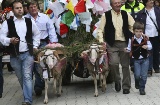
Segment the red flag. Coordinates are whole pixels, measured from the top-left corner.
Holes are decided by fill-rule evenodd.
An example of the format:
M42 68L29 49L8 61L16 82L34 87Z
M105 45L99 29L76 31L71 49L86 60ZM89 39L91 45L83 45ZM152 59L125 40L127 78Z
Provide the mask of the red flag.
M94 30L98 27L95 26L93 26L93 30Z
M79 0L79 2L77 4L74 8L74 10L75 14L79 13L87 11L86 10L85 3L87 3L83 0Z
M50 9L48 9L46 13L48 14L52 14L50 13L54 12Z
M67 25L66 25L62 23L60 23L60 36L67 33L68 32L68 28Z

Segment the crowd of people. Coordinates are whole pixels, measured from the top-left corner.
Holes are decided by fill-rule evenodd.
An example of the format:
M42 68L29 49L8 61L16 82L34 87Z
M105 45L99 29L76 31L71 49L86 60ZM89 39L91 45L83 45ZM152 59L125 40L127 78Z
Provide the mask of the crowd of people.
M5 46L9 46L8 49L10 53L10 61L11 65L14 70L23 91L24 101L21 105L31 105L32 103L32 69L35 75L35 84L34 89L37 95L41 95L44 88L44 82L40 77L37 70L38 70L38 65L34 63L33 52L36 52L38 48L44 47L46 45L50 42L50 43L54 43L58 42L57 36L55 30L53 23L49 18L48 16L44 14L39 12L37 2L31 2L24 6L27 7L28 11L24 11L22 3L18 1L14 1L12 4L12 10L14 14L14 17L7 20L3 22L1 29L1 39L0 37L1 43ZM2 98L3 89L3 85L1 85L2 87L2 91L0 91ZM3 77L1 73L2 81L3 81ZM28 12L24 14L24 12ZM0 82L0 83L4 84L2 83L4 82Z
M140 95L145 95L145 83L146 85L148 75L152 76L152 71L155 71L155 73L160 73L159 64L159 48L160 20L160 0L145 0L141 1L135 0L129 0L125 1L117 0L110 0L110 4L112 9L103 14L100 20L100 24L97 31L97 38L99 42L106 43L107 50L109 58L109 65L110 71L114 78L115 85L115 89L117 92L121 91L121 87L123 90L123 94L129 94L131 86L130 67L134 73L135 81L135 88L139 89ZM41 78L38 69L40 68L38 64L34 64L34 60L33 53L37 51L49 43L57 43L58 40L53 23L49 17L43 13L40 13L39 11L37 2L30 2L24 5L18 1L14 1L12 4L12 10L14 14L13 18L8 19L2 23L0 34L0 38L1 46L7 46L10 53L10 62L11 66L15 72L23 92L24 100L21 105L31 105L33 100L32 99L32 70L35 75L35 79L34 90L37 95L41 95L44 88L44 82ZM2 64L0 64L0 98L2 97L3 89L3 81ZM121 64L123 77L122 83L119 68L119 64ZM2 54L0 54L0 62L2 62Z
M128 94L130 93L131 83L130 75L129 62L130 61L130 63L131 69L134 73L135 81L135 89L139 89L140 95L144 95L146 94L145 90L145 86L147 79L148 73L151 77L152 75L152 71L155 71L155 73L160 73L159 66L159 36L160 32L159 28L160 26L159 22L160 16L159 14L160 10L159 6L155 4L154 0L145 0L141 1L131 0L124 1L116 0L111 0L110 4L111 4L112 9L103 14L100 21L100 26L99 26L97 35L98 35L97 39L101 42L106 42L107 49L109 56L109 64L112 74L114 74L115 89L118 93L121 89L121 79L119 69L119 64L121 64L123 77L122 84L123 94ZM128 47L127 48L128 41L129 43ZM125 47L125 52L124 50ZM131 53L126 53L129 52Z

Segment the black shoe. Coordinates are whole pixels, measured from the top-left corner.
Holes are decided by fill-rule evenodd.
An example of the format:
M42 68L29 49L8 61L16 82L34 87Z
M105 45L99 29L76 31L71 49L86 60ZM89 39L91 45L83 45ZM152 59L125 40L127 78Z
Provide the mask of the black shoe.
M13 72L15 70L11 69L8 69L8 72Z
M0 94L0 98L2 98L2 94Z
M129 94L130 92L130 90L128 89L123 89L123 94Z
M135 88L138 89L139 89L139 85L135 84Z
M36 96L40 96L42 93L42 89L38 87L35 87L34 89Z
M159 70L155 70L155 73L160 73L160 71Z
M135 85L135 88L138 89L140 89L138 88L140 87Z
M121 86L120 81L119 83L115 83L115 89L118 93L121 89Z
M144 89L140 89L140 91L139 89L140 95L145 95L146 93Z
M152 75L152 70L148 70L148 76L151 77Z
M135 79L135 88L138 89L139 89L139 79Z
M22 105L32 105L28 102L22 102Z
M131 66L130 68L133 73L134 73L134 66Z

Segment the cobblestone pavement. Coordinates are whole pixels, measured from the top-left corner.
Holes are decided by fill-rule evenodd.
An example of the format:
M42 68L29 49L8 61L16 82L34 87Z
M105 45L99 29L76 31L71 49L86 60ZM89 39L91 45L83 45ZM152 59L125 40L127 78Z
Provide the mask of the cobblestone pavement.
M153 77L148 77L148 79L146 87L146 95L143 96L139 95L139 91L134 88L134 84L133 73L131 73L132 81L132 86L130 94L126 95L122 94L122 89L121 91L117 93L114 88L114 82L113 84L109 84L107 85L107 89L105 93L101 92L101 90L99 87L99 95L98 97L94 97L94 84L92 78L90 77L86 79L79 78L74 76L73 80L69 86L63 86L63 92L61 96L62 97L57 97L53 92L53 84L50 80L49 85L49 89L48 93L49 97L49 103L46 105L160 105L160 73L158 74L153 73ZM22 91L15 75L10 73L6 70L4 70L4 91L3 96L0 100L0 105L21 105L21 104L23 100ZM33 95L33 105L45 105L43 104L44 96L44 90L41 97L36 97L34 92Z

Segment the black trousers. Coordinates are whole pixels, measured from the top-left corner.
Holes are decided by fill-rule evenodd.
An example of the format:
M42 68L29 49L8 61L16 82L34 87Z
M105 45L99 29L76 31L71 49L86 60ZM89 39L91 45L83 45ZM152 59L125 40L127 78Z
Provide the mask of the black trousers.
M2 56L0 56L0 94L4 93L3 92L3 85L4 81L3 77L2 64Z
M159 44L160 46L159 41L159 37L157 36L155 37L149 37L149 39L152 45L152 50L149 52L151 52L149 58L149 70L153 68L155 72L156 71L159 70Z
M3 68L5 64L7 64L8 71L10 72L14 71L9 62L8 63L2 63L2 68Z

